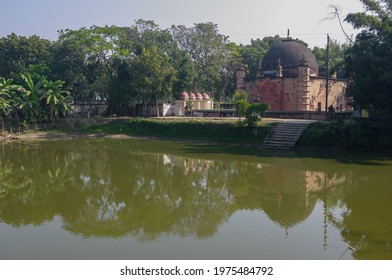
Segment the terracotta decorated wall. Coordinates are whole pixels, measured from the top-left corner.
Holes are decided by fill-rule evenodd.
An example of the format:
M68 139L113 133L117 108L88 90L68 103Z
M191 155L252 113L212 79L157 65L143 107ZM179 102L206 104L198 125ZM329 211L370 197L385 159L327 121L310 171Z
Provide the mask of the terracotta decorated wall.
M351 107L346 104L349 100L346 94L347 83L342 80L331 79L329 82L328 106L332 104L336 111L342 111L351 110ZM321 103L321 110L324 111L325 109L325 95L326 91L325 89L326 83L325 79L319 78L311 79L310 98L310 111L316 111L319 103Z
M325 78L310 77L310 86L307 101L303 100L297 77L293 77L291 78L267 78L250 81L245 82L245 91L249 94L248 102L265 102L270 105L271 111L299 111L305 109L311 111L317 111L320 107L323 112L325 109ZM341 80L331 79L329 83L329 87L328 106L332 104L337 111L346 110L350 109L346 104L348 100L345 94L346 88L346 82Z

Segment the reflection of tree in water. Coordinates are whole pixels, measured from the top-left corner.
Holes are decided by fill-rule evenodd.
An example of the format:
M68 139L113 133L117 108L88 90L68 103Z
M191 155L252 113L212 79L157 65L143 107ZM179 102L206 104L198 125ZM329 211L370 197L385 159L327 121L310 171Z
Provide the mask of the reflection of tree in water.
M359 259L392 259L392 219L390 218L392 214L392 205L391 201L392 193L392 176L390 172L390 167L386 166L375 169L370 168L366 170L354 170L354 187L345 189L345 196L346 210L340 225L342 238L349 244L350 249L354 258Z
M103 236L118 237L130 234L141 240L151 240L165 233L183 236L209 237L215 233L219 225L240 209L260 209L284 228L291 227L303 221L311 214L318 198L324 202L326 223L341 229L343 237L355 251L353 255L358 258L371 258L370 250L388 250L391 225L367 213L368 209L392 213L387 197L379 197L374 193L359 192L347 182L363 177L360 171L344 169L335 162L320 164L313 160L310 167L303 158L286 158L277 156L268 158L223 156L214 154L208 155L185 153L170 147L155 147L149 143L126 141L78 141L53 141L12 148L8 145L3 150L3 156L0 160L0 220L14 226L30 224L39 225L57 215L62 217L65 229L83 236ZM348 210L343 218L334 217L331 212L335 207ZM387 177L388 182L379 182L380 188L390 184L391 178ZM363 174L377 180L378 175ZM364 226L363 220L369 221L368 226Z
M344 165L344 169L334 161L324 166L325 173L324 178L319 178L319 186L324 185L328 187L322 191L316 193L317 197L321 199L325 207L324 211L326 223L326 235L328 224L340 230L343 241L348 244L347 250L342 251L342 258L344 254L350 254L356 259L392 259L392 221L388 217L392 215L392 205L389 200L392 195L392 175L390 171L390 163L384 157L371 156L366 160L351 155L347 157L336 156L337 159L344 162L359 163ZM319 168L317 163L322 161L314 161L315 167ZM338 214L334 213L334 209L339 209Z
M30 158L31 153L36 154L35 146L10 143L8 147L7 156L3 153L3 157L0 160L0 219L6 223L10 224L17 227L30 224L35 225L39 225L47 221L52 220L56 212L55 198L58 190L49 185L51 180L50 176L59 176L58 170L52 174L47 166L42 165L42 157L46 158L50 160L51 152L46 151L38 157L32 156ZM34 168L41 165L44 168L40 170ZM44 177L47 183L43 184L42 177Z
M8 151L10 157L17 157L16 161L8 164L11 170L21 162L26 166L26 170L17 171L16 180L28 179L29 184L25 184L20 193L15 190L3 195L3 200L10 203L2 203L0 215L5 222L16 225L33 223L38 224L51 219L56 215L62 216L65 229L86 236L122 236L130 233L141 239L153 239L163 233L169 233L181 235L195 235L201 238L214 234L219 224L231 215L233 201L218 176L213 183L209 181L209 173L211 169L197 167L189 172L188 176L183 176L184 168L171 164L163 165L162 155L141 153L130 150L117 150L109 146L75 143L71 148L56 142L48 142L26 152L20 150ZM22 199L37 187L40 194ZM37 223L25 213L32 213L41 218ZM17 207L21 212L12 209ZM27 206L23 207L25 201Z
M78 232L84 235L123 235L129 232L141 239L151 239L155 238L164 232L183 235L194 234L199 237L210 236L216 231L216 226L232 213L226 213L230 208L230 200L222 187L207 185L206 181L208 177L205 172L193 173L188 176L183 176L183 169L172 165L163 165L159 155L135 154L131 152L127 154L112 153L108 153L107 165L100 170L95 170L83 168L84 183L89 190L83 194L84 200L78 205L73 205L64 216L66 228L74 232ZM69 193L70 197L76 196ZM73 213L70 217L68 213Z
M28 178L30 185L22 192L27 193L37 186L42 194L27 199L29 207L33 204L37 216L45 217L41 221L49 220L55 215L62 215L65 229L84 236L122 236L130 233L142 240L155 238L164 232L182 236L194 235L200 238L211 236L216 232L218 225L227 219L238 209L262 209L273 219L285 227L291 226L306 218L314 207L314 200L306 199L306 187L301 180L302 172L266 166L257 162L222 160L206 160L169 154L149 153L142 148L137 150L131 145L96 142L92 144L80 141L70 141L65 146L63 142L49 142L30 150L13 152L18 158L18 162L23 162L28 172L18 172L18 178ZM15 221L25 215L22 210L19 214L13 213ZM9 199L13 196L7 195L7 200L15 206L22 204ZM19 193L13 192L14 197L20 197ZM4 209L0 212L4 215L8 211Z

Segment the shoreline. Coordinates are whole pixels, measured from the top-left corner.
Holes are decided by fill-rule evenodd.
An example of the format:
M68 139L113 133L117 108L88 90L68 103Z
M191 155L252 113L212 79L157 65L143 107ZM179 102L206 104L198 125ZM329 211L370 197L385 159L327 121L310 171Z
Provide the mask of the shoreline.
M256 148L266 151L271 149L263 149L259 148L260 143L238 142L228 142L188 138L163 137L120 134L98 133L86 133L78 131L73 132L47 132L25 133L9 135L9 134L5 136L0 134L0 142L27 141L63 140L84 139L103 139L122 140L126 139L133 140L157 140L188 143L192 143L216 145L220 145ZM300 151L324 149L326 147L318 146L311 146L299 145L290 151ZM363 148L361 152L373 152L378 153L382 152L392 156L392 149L385 149ZM328 147L327 149L331 151L340 151L355 152L355 150L335 147ZM272 149L272 151L288 151L286 150Z
M259 136L239 130L233 125L231 133L227 133L232 125L238 122L238 118L215 119L167 118L155 118L145 119L126 117L117 117L115 118L79 119L66 119L52 127L49 127L43 130L27 130L23 132L15 133L11 134L6 131L0 132L0 142L7 141L22 141L52 139L76 139L80 138L123 139L159 140L183 142L206 143L237 146L251 146L255 147L259 146L266 135L265 127L276 121L273 119L263 119L264 128L260 128Z
M259 144L258 143L238 142L228 142L209 140L190 138L186 138L166 137L134 135L120 134L98 133L70 132L39 132L35 133L10 134L6 136L0 135L0 142L23 141L47 140L86 139L106 139L121 140L125 139L138 140L157 140L168 141L183 142L212 144L227 145L232 146L253 147L257 148Z
M155 140L199 143L258 148L268 134L269 127L275 123L282 122L297 122L302 120L276 119L263 118L259 127L254 135L254 131L233 125L238 119L225 120L225 123L221 119L213 120L198 119L194 122L188 122L175 118L144 119L126 118L111 118L107 119L88 119L88 123L79 120L65 119L65 121L55 126L41 130L27 130L23 132L10 134L6 131L0 132L0 142L66 139L118 139ZM391 144L392 130L382 131L377 127L364 123L358 123L353 125L336 122L327 123L321 122L314 122L302 135L294 149L321 149L344 150L355 152L374 150L392 153Z

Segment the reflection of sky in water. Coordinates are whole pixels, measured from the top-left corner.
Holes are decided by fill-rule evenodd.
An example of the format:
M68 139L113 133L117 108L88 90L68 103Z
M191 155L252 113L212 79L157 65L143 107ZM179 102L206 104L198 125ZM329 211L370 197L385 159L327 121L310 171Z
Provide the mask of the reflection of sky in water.
M91 181L90 178L90 177L83 175L80 176L80 177L84 185L89 185Z
M99 143L87 143L80 141L49 142L42 146L42 150L3 150L4 159L0 159L0 176L5 187L0 186L0 258L77 259L240 259L309 259L392 258L392 223L388 221L392 211L389 201L391 190L390 160L361 160L358 165L353 158L348 165L330 157L323 160L315 156L300 157L291 155L258 156L248 155L237 148L223 152L204 153L192 144L192 150L181 154L177 151L187 150L187 144L169 144L175 146L173 153L153 151L147 140L141 147L139 142L104 141ZM21 170L12 174L3 170ZM67 143L74 146L66 150ZM24 169L18 169L22 161Z

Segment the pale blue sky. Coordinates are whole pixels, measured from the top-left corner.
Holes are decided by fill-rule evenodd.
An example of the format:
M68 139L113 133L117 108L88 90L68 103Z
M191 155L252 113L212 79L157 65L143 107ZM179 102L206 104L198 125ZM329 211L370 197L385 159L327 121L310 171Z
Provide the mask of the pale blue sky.
M18 35L29 36L35 34L46 39L57 40L57 30L64 29L76 29L83 27L110 25L125 26L130 26L138 19L153 20L162 28L169 28L172 24L190 26L195 23L204 22L215 22L222 33L229 36L229 40L237 43L248 44L251 38L261 38L271 35L285 36L289 27L292 37L297 37L305 41L311 46L324 46L327 32L334 39L344 42L345 40L337 21L321 21L332 10L328 8L328 4L335 4L341 7L343 16L350 12L362 11L362 6L359 0L195 0L191 1L183 0L32 0L0 0L0 38L13 32ZM349 24L345 24L348 34L356 34Z

